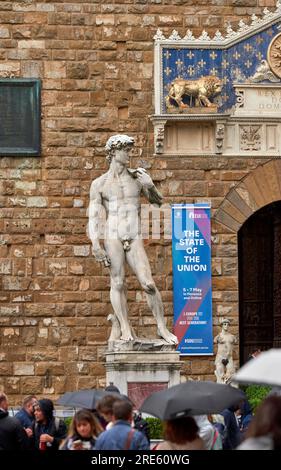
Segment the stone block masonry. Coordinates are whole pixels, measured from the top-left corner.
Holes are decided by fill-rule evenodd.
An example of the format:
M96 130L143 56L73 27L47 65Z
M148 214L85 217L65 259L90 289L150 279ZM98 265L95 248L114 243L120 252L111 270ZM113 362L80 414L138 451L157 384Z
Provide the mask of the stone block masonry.
M110 327L106 319L110 312L108 272L97 265L92 256L86 230L90 182L107 169L103 145L113 133L126 133L136 138L136 148L131 162L133 167L145 165L165 197L165 202L195 202L210 200L214 212L231 188L261 163L255 159L225 158L153 157L153 132L148 117L153 111L153 37L158 27L170 34L175 27L183 37L189 27L197 34L207 27L209 34L224 28L226 21L236 22L275 4L274 0L214 1L208 7L205 0L117 0L113 2L69 0L62 2L26 1L20 2L0 1L0 76L33 77L42 79L42 157L0 157L0 389L8 392L11 404L19 404L23 395L34 393L55 399L66 390L105 386L105 350ZM229 228L215 221L212 226L213 236L214 335L218 333L218 316L226 315L234 318L234 331L238 323L237 261L236 238ZM149 240L146 245L154 275L163 297L169 328L172 322L172 295L171 248L169 242L161 240ZM132 278L128 285L129 306L133 325L139 335L155 336L156 328L137 282ZM182 376L213 380L213 357L184 359L182 366Z

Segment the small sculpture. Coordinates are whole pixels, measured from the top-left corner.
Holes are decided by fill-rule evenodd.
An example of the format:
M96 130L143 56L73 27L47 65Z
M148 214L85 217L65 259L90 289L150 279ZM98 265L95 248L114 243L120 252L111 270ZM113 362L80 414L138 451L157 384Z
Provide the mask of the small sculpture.
M175 79L171 84L169 91L166 97L166 105L168 110L174 109L178 108L181 112L184 108L199 107L215 108L218 106L211 102L210 98L215 96L222 91L222 82L218 77L210 75L194 80ZM189 97L189 104L185 104L183 100L185 96Z
M254 83L261 82L267 80L271 82L280 82L280 80L270 69L268 62L265 60L261 60L261 62L257 67L255 72L253 76L249 78L249 81Z
M215 364L216 368L215 370L215 374L217 378L217 383L228 383L235 371L233 360L233 347L237 342L237 338L232 334L228 332L228 328L230 323L230 320L224 317L220 322L222 330L214 339L214 342L218 344L217 355L216 354Z

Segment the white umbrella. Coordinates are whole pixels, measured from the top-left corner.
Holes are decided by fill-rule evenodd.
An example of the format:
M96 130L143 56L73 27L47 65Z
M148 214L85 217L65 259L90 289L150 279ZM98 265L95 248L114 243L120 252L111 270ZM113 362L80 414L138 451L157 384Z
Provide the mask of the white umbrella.
M279 349L271 349L265 352L260 353L256 358L252 359L240 368L236 374L232 377L232 381L240 383L251 384L267 385L272 386L281 386L281 348Z

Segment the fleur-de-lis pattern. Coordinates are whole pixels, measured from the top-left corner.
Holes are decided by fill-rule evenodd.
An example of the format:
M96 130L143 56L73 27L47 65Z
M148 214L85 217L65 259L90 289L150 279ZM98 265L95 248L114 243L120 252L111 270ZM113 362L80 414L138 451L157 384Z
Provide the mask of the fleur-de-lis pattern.
M280 32L280 22L269 26L266 30L257 33L233 45L226 49L222 49L214 47L208 48L207 43L204 48L189 47L178 43L175 47L169 46L163 46L162 53L163 87L163 96L166 96L169 87L172 81L180 75L184 79L195 79L209 75L215 75L222 80L223 86L221 95L222 99L218 103L218 113L226 112L234 106L236 101L235 93L233 87L233 83L243 82L253 75L261 61L267 58L267 50L272 38ZM166 112L165 105L163 103L163 112Z
M194 55L194 53L190 50L187 54L187 56L190 60L193 59Z
M210 54L210 58L213 60L215 60L217 57L217 55L215 51L213 50Z
M235 51L233 55L233 57L236 61L237 60L242 56L237 52L239 51Z
M262 53L259 51L258 53L257 51L256 58L260 61L261 61L263 57Z

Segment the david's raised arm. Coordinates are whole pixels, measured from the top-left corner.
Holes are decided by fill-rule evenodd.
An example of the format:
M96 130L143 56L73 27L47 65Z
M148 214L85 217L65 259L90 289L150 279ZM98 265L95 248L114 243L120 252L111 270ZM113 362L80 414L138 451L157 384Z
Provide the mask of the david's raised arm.
M137 168L137 180L141 183L142 187L142 191L144 195L148 200L149 202L153 204L158 204L156 205L161 206L163 198L160 192L159 192L154 184L152 179L145 169L141 168Z

